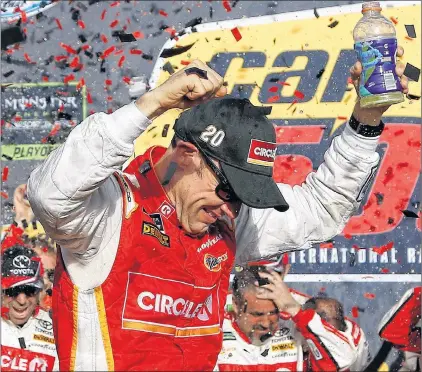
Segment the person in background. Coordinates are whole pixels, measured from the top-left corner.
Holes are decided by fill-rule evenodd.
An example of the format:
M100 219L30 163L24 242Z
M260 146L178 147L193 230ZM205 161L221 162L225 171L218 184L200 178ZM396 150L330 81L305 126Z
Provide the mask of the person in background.
M341 371L345 370L362 371L368 359L368 347L362 330L354 323L344 318L340 304L332 299L325 299L325 303L318 299L311 299L307 296L288 288L281 274L276 271L266 269L262 265L237 272L233 282L233 313L225 318L223 325L223 346L214 370L225 371L260 370L311 371Z
M421 318L421 293L422 287L417 287L407 290L400 300L384 315L379 325L378 334L383 340L392 344L398 349L404 352L404 361L401 367L400 371L421 371Z
M32 249L22 246L14 246L5 250L2 254L2 307L1 330L1 366L3 370L46 371L58 370L58 361L52 323L49 313L39 308L40 294L43 288L43 272L41 260Z

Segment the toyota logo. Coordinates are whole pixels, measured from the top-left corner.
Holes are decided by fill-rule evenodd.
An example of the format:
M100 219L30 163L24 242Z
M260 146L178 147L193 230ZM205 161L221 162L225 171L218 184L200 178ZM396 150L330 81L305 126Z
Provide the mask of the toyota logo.
M25 269L30 267L31 261L29 257L22 255L18 255L20 256L16 256L13 260L13 266L20 269Z

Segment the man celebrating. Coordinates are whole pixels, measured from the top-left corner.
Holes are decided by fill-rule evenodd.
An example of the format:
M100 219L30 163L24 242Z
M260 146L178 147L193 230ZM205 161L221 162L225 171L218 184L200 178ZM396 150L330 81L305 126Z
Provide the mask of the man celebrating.
M339 233L358 206L377 166L379 157L375 151L382 128L381 116L387 107L365 110L357 104L353 118L342 134L334 139L318 171L310 175L302 188L275 184L271 176L276 150L275 130L266 116L268 109L254 107L249 101L227 97L223 79L203 62L196 61L174 74L163 84L110 115L99 113L89 117L72 131L65 144L50 154L45 163L33 172L28 182L28 197L35 214L47 232L61 247L53 294L53 313L61 370L205 370L214 368L222 340L221 327L230 271L236 254L241 261L301 246L310 241L324 241ZM153 147L133 161L122 174L121 167L133 152L133 143L155 117L172 108L191 109L182 113L175 124L175 137L170 148ZM352 77L356 83L362 66L357 65Z
M282 276L275 271L267 271L261 266L245 269L236 274L233 283L233 313L223 321L223 346L218 358L216 370L223 371L250 371L254 370L269 371L340 371L345 370L362 371L369 361L370 357L365 335L358 325L344 317L341 305L334 299L311 298L289 289L283 281ZM257 285L262 278L266 279L268 284Z
M39 308L39 298L43 285L41 260L32 250L22 246L15 246L5 250L2 255L2 295L1 344L1 366L3 370L46 371L58 370L58 363L52 321L48 313Z

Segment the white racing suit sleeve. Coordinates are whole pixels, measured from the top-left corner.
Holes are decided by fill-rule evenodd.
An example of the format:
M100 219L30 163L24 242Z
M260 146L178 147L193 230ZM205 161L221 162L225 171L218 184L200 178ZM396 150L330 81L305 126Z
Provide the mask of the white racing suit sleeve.
M347 125L341 135L334 138L329 149L325 153L323 162L316 171L309 174L302 185L292 187L286 184L278 185L285 199L291 208L285 212L279 212L274 209L255 209L243 205L236 221L236 238L238 249L237 263L242 263L262 257L273 255L280 252L309 247L311 243L327 241L341 232L349 219L356 211L376 172L380 158L376 150L379 137L364 137L356 133Z
M28 198L35 215L44 227L47 234L62 247L78 254L94 255L103 244L102 240L109 215L117 208L115 201L122 197L115 181L110 176L116 171L121 170L123 164L133 153L135 139L143 132L150 122L132 102L111 114L97 113L90 116L72 130L65 143L51 153L43 164L32 172L29 179L27 192Z
M371 357L364 351L366 341L363 332L358 326L351 322L347 321L347 329L343 332L338 330L320 317L313 309L301 310L292 318L297 329L304 338L309 350L309 355L307 363L309 370L329 372L334 371L347 371L349 370L356 371L364 369L351 369L358 366L365 367L357 362L365 359L366 365Z

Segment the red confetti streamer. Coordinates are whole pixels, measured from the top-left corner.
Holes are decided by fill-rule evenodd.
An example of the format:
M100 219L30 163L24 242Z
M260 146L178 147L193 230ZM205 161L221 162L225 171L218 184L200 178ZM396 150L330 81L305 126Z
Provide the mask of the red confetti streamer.
M60 130L61 129L61 125L59 124L55 124L52 129L48 135L48 137L52 137L56 135Z
M124 55L122 56L121 56L118 63L118 67L120 68L122 67L124 62L126 58Z
M86 28L85 24L82 20L78 20L77 25L78 23L78 25L81 29L85 29Z
M305 97L304 93L300 92L302 91L295 90L294 92L294 96L298 98L299 99L303 99Z
M74 74L70 74L66 76L65 76L63 80L66 85L69 82L74 80L75 78Z
M116 56L121 54L124 53L124 50L122 49L118 50L115 50L117 51L113 54Z
M109 27L111 28L113 28L120 22L118 20L114 20L110 23Z
M27 62L29 63L33 63L33 62L27 53L24 53L24 57Z
M409 163L407 162L402 162L397 164L397 169L401 169L409 166Z
M324 243L320 243L320 248L325 248L330 249L334 247L334 244L331 242L328 242Z
M280 97L279 95L275 95L277 96L272 96L267 99L267 103L273 103L279 101Z
M352 244L352 248L355 250L360 250L361 249L358 245L354 244L353 246Z
M83 48L81 49L85 51L91 48L90 45L86 44L87 45L84 45L80 48Z
M140 31L136 31L131 34L137 39L144 38L144 34Z
M9 168L6 166L5 166L2 171L2 182L6 182L8 178L9 172Z
M405 39L412 41L413 41L413 38L409 37L410 36L405 36Z
M338 116L337 119L340 120L347 120L348 118L344 116Z
M390 272L388 268L382 268L381 271L382 273L386 274Z
M344 234L344 238L349 240L352 239L352 235L350 234L346 234L348 233Z
M295 100L297 99L294 99L291 104L288 108L287 110L288 110L299 101Z
M120 6L118 5L120 5L120 1L116 1L112 3L111 2L110 7Z
M113 98L112 96L107 96L107 101L110 102L114 99Z
M112 80L108 79L105 80L105 85L109 86L112 85Z
M108 41L107 37L103 34L102 33L100 37L103 43L108 43Z
M77 51L70 46L66 44L65 44L62 42L60 42L60 46L64 49L70 54L77 54Z
M394 242L390 242L385 245L378 247L373 247L372 250L378 254L381 255L386 252L392 249L394 245Z
M89 104L92 104L93 102L92 97L89 91L87 94L87 100Z
M23 119L18 115L15 115L14 120L14 121L19 122Z
M101 14L101 20L104 20L106 14L106 10L105 8Z
M130 80L131 80L130 77L126 76L125 75L122 79L125 83L129 84Z
M143 53L142 50L136 49L131 49L130 52L130 54L135 55L141 55Z
M404 133L404 131L402 128L401 130L397 130L399 131L394 132L394 136L398 136Z
M283 82L279 81L277 83L283 86L290 86L291 84L287 82Z
M389 182L394 178L393 168L392 167L388 167L386 171L385 177L383 181L381 182L385 185Z
M85 87L85 81L83 77L81 77L76 87L77 90L81 89L84 85Z
M163 10L159 10L159 14L164 17L168 17L168 14Z
M49 81L49 77L45 75L43 77L42 75L42 79L44 82L48 82Z
M1 197L5 198L3 199L8 199L8 194L7 193L2 191L3 192L0 192Z
M371 300L374 299L375 299L376 295L372 293L366 292L365 294L364 292L364 297Z
M25 11L20 11L21 15L22 23L26 23L27 21L27 16Z
M275 86L271 87L270 87L268 91L273 93L277 92L279 88Z
M180 63L183 65L189 65L190 63L190 61L183 60L182 59Z
M75 68L80 64L79 57L77 56L75 56L69 65L69 67L74 68Z
M358 318L359 314L359 311L357 306L353 306L352 309L352 315L354 318Z
M395 17L391 16L390 19L396 26L398 22L398 21Z
M230 5L229 1L225 0L223 2L224 9L225 7L226 12L230 12L232 10Z
M57 25L60 30L63 30L60 20L56 18L55 21Z
M104 51L100 58L103 59L107 58L110 54L114 52L115 48L115 46L112 46L110 47Z
M284 253L282 259L282 264L285 265L289 264L289 257L287 253Z
M241 36L240 32L236 26L235 28L231 29L231 31L233 35L237 42L238 41L242 39L242 34Z
M67 56L61 55L57 55L59 56L55 56L54 59L58 62L60 62L67 59Z

